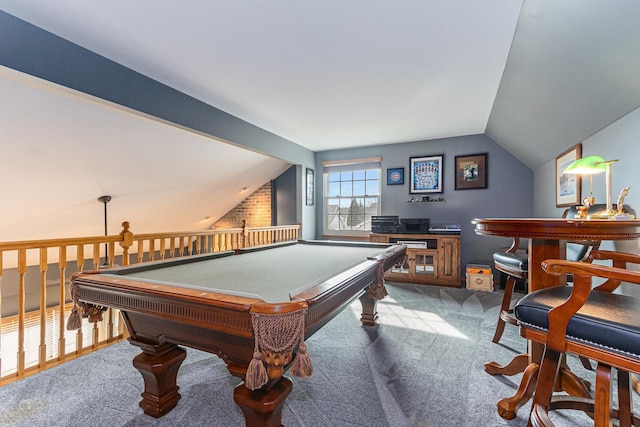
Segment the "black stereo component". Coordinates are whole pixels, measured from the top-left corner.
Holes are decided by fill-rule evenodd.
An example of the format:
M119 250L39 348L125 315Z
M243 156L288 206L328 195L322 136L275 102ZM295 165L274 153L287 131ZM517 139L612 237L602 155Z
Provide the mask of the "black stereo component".
M372 233L397 233L399 224L399 216L372 216L371 229Z
M430 218L401 218L399 226L399 233L404 234L425 234L429 232Z

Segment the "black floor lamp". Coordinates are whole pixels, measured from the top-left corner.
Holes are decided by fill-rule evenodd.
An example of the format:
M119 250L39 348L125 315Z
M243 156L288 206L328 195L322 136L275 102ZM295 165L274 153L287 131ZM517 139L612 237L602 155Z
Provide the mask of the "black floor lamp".
M111 196L107 195L105 195L98 198L98 201L104 204L104 232L106 237L108 235L107 220L107 205L110 200L111 200ZM104 260L103 267L109 267L108 252L108 243L105 243L105 256Z

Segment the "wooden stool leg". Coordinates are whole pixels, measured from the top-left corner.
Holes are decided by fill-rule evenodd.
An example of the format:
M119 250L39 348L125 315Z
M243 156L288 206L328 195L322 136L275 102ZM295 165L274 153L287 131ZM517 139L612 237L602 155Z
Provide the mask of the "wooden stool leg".
M640 380L639 380L637 375L636 374L632 374L634 375L631 375L632 388L636 393L640 394Z
M525 370L518 388L516 392L513 396L499 400L497 404L499 414L503 419L512 420L516 418L518 409L528 402L534 392L536 385L536 379L539 366L535 363L531 363Z
M504 294L501 305L500 313L498 321L492 342L498 343L504 331L505 324L505 320L503 318L503 313L508 313L510 310L511 300L516 281L513 276L508 276L505 286Z
M593 371L593 368L590 362L587 358L583 356L579 356L579 359L583 367L588 370Z
M618 418L620 427L630 427L633 425L633 421L631 407L631 385L629 372L621 370L617 370L618 404Z
M543 356L538 375L537 382L533 398L531 415L530 413L529 425L540 426L548 425L545 418L550 405L555 386L556 379L558 375L562 353L545 347Z
M500 317L499 316L495 332L492 341L494 343L499 343L499 341L504 331L505 325L505 321Z
M596 380L594 402L595 400L594 427L610 427L611 411L611 367L598 362L596 370Z
M530 364L529 360L529 356L527 353L523 353L516 356L506 365L501 365L494 361L489 362L485 363L485 372L491 375L499 375L512 376L524 372Z

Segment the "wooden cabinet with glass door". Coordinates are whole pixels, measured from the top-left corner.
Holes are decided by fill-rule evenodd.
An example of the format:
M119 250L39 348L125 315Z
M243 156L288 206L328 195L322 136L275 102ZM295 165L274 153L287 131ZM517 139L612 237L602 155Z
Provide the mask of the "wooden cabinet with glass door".
M461 287L460 276L460 236L452 234L396 234L370 233L370 241L380 243L403 243L407 245L407 257L387 271L385 278L392 281L457 287Z

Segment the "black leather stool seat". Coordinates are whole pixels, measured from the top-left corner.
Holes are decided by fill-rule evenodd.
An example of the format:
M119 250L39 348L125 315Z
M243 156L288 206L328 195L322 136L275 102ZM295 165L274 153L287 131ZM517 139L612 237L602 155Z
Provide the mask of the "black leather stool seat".
M507 266L515 270L528 271L528 255L526 254L515 253L501 252L493 253L493 257L494 261Z
M597 347L605 348L610 351L622 353L635 358L640 358L640 306L637 298L600 291L592 291L585 305L570 319L567 329L567 340L585 341ZM567 285L543 289L527 294L514 307L515 316L523 326L548 331L548 314L551 308L560 304L570 297L572 288Z

